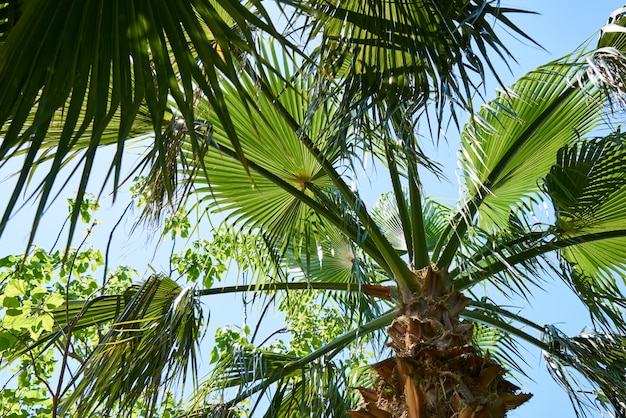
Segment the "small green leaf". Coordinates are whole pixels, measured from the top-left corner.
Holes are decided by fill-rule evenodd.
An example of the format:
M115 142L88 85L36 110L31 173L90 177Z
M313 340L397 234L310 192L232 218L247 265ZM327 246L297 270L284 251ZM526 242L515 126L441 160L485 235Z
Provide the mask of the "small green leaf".
M4 295L10 297L20 296L24 296L27 292L28 284L26 281L19 279L11 279L7 284L4 291Z
M5 310L6 316L9 316L14 317L19 316L22 314L22 310L20 309L13 309L13 308Z
M51 310L56 308L63 304L64 300L65 300L61 295L57 293L52 293L46 300L45 304L46 308Z
M3 300L2 305L6 308L19 308L20 306L20 302L18 298L14 297L5 297Z
M48 290L46 288L39 286L31 290L30 293L31 297L35 297L41 295L47 294L48 292Z
M8 332L3 332L1 333L0 334L0 352L5 350L8 348L12 347L13 345L17 340L17 339L12 333Z
M211 355L210 364L212 364L216 363L219 359L219 353L216 347L212 347L214 348L211 351Z
M203 285L206 289L210 289L212 286L214 281L212 275L205 275L202 281Z
M41 330L46 331L51 331L54 327L54 320L51 314L45 314L40 317L39 317L37 321L37 325L41 327Z
M0 267L14 266L16 263L16 257L13 255L9 255L0 259Z

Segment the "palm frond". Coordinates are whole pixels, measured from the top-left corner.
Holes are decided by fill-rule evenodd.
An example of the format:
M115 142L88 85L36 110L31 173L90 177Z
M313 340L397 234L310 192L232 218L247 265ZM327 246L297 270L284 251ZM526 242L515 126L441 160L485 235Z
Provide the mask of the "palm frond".
M197 373L195 354L200 335L200 312L198 302L191 290L181 288L167 277L153 276L139 287L105 335L66 388L72 391L62 400L61 411L72 411L81 416L88 416L96 410L102 410L107 414L113 411L129 412L140 398L147 400L148 411L153 411L163 390L185 381L190 367L195 381Z
M568 337L552 326L547 326L545 330L544 339L550 346L549 350L544 351L544 355L548 369L555 380L565 388L573 404L577 406L576 413L578 417L597 416L606 412L613 417L624 417L626 413L626 358L623 354L626 350L626 340L623 335L594 332L585 333L574 337ZM591 387L584 382L591 382ZM581 381L581 375L585 380Z
M469 319L496 328L522 341L529 343L542 350L549 370L554 379L562 385L568 393L578 417L596 416L612 409L611 417L623 417L625 403L625 359L623 354L626 342L622 334L592 332L570 337L565 335L552 325L541 326L519 315L485 301L472 301L473 309L467 310L461 315ZM588 415L592 410L595 415ZM540 334L536 338L533 334Z
M611 101L618 104L623 107L626 102L625 96L624 81L626 81L626 74L624 68L626 45L626 19L624 18L626 14L626 8L622 7L613 12L609 18L607 24L601 29L597 49L592 56L587 59L588 63L587 74L589 80L603 90Z
M611 270L611 265L602 266L607 270L607 274L585 274L577 264L573 264L564 258L562 254L568 251L579 252L581 247L589 246L601 249L612 248L615 253L619 252L618 248L610 243L623 240L626 235L626 230L613 230L570 237L558 237L556 227L545 226L537 229L520 229L518 233L506 233L490 234L483 231L476 242L470 241L463 246L471 256L459 256L456 268L450 272L454 278L456 288L462 290L469 289L485 281L493 285L505 295L517 294L526 298L532 294L532 287L541 288L544 282L555 277L562 279L588 309L593 323L607 330L625 330L623 318L626 307L626 299L623 294L623 287L618 283L620 275L619 270ZM601 264L602 259L594 261Z
M589 140L579 140L565 146L558 151L555 163L545 178L544 186L546 192L552 200L555 210L557 227L562 235L572 235L579 231L602 231L623 224L623 213L619 209L625 198L621 195L626 195L626 177L622 169L626 161L626 141L620 131L606 137Z
M508 372L528 377L523 367L526 363L520 342L516 337L519 337L509 331L508 327L520 327L519 320L522 319L521 313L517 314L510 312L503 307L495 304L486 298L479 299L471 302L472 312L469 316L480 313L479 318L483 319L487 317L490 318L490 322L484 321L474 321L473 342L485 355L488 351L490 357L495 359L506 368ZM528 328L528 322L522 323L522 327Z
M319 416L330 417L343 416L357 404L358 398L354 390L351 394L347 372L347 368L339 362L318 362L311 363L309 368L290 382L280 382L264 415L267 418L296 418L304 416ZM252 412L253 414L259 405L258 402Z
M601 123L604 106L601 93L597 90L587 91L572 87L569 80L577 71L569 62L548 65L528 74L516 83L506 92L499 93L496 99L483 107L476 121L467 125L462 135L461 161L468 196L435 248L435 259L447 266L451 262L473 216L478 213L477 225L483 229L497 229L499 225L508 225L509 211L540 191L536 180L548 172L554 161L547 156L555 155L561 147L593 129Z
M320 71L321 94L340 95L343 99L341 115L362 113L374 103L387 101L391 103L387 111L392 113L396 103L405 103L410 108L420 107L434 98L440 111L449 100L470 107L471 97L488 72L496 74L491 57L510 58L510 53L493 30L495 21L522 38L529 39L507 16L512 13L520 13L524 11L500 7L498 0L476 3L459 0L445 1L422 0L413 3L372 0L367 2L344 0L336 3L314 2L308 16L314 23L311 36L321 36L321 44L314 55Z
M278 372L290 363L297 360L297 356L272 351L249 346L235 345L219 359L211 373L211 378L202 384L209 389L207 393L212 394L217 390L222 390L233 387L238 388L247 388L262 380L267 376L270 376ZM297 375L297 370L291 373ZM285 375L284 379L291 375Z
M480 120L467 125L463 133L461 151L463 172L468 196L479 196L482 203L478 212L480 225L494 227L499 224L505 225L511 208L516 206L521 198L538 192L537 179L549 171L553 161L549 156L555 155L561 147L584 135L600 124L603 113L604 103L598 92L572 88L570 78L576 75L577 63L564 61L544 66L526 75L505 92L500 92L494 100L481 109Z
M571 237L587 233L598 233L622 228L626 223L626 174L623 169L626 164L626 141L620 131L606 137L585 141L578 141L559 150L556 163L545 178L544 187L554 206L556 217L557 234L563 237ZM620 249L626 242L623 238L570 247L563 250L564 257L582 273L610 280L612 272L626 273L626 258Z
M393 193L385 193L378 198L374 205L372 212L372 217L379 226L387 239L397 251L407 252L407 245L397 203ZM422 206L425 227L427 247L431 251L444 230L449 220L452 209L441 203L436 202L434 199L426 198Z
M476 213L480 227L496 228L498 224L505 224L509 210L519 205L522 200L538 192L537 179L546 174L553 163L550 158L563 146L585 135L595 128L609 125L606 117L610 111L610 94L621 96L618 77L615 85L611 85L610 74L605 77L594 77L593 57L608 47L619 56L626 37L622 30L611 30L609 36L602 36L598 48L589 52L583 48L569 56L538 68L525 76L504 92L500 92L495 99L483 107L462 132L461 161L467 194L454 222L449 226L436 247L434 257L440 265L448 266ZM618 19L616 26L623 26L626 20Z
M261 228L274 242L278 236L288 243L290 234L305 228L306 220L316 215L290 193L274 184L271 179L265 178L253 169L250 173L236 158L235 150L229 144L227 130L207 106L206 120L211 124L213 133L210 140L218 150L208 152L204 161L209 176L198 176L195 189L214 211L227 211L231 220L252 228ZM233 122L240 133L239 140L247 161L295 190L311 197L310 187L313 183L322 190L330 186L329 178L324 175L315 157L299 139L297 134L274 107L269 99L259 96L256 105L261 111L250 119L246 103L237 96L235 86L225 86L227 108ZM293 60L284 57L285 62L275 62L275 65L284 65L284 77L272 77L273 91L280 92L278 99L289 113L301 123L305 110L309 105L305 94L311 81L298 79L296 89L286 85L291 78L290 72L295 70ZM320 144L323 139L323 113L308 116L315 130L307 133ZM253 92L256 88L254 82L248 79L245 84ZM273 211L266 211L266 207L272 207ZM190 146L188 152L193 152Z
M286 365L283 369L270 376L265 376L264 380L240 393L225 404L226 407L231 407L248 398L257 392L264 391L273 384L279 381L285 376L287 376L321 358L329 360L336 356L346 347L360 337L368 334L390 324L397 313L394 309L359 327L336 338L332 341L318 349L303 357Z
M618 131L603 138L585 141L578 141L558 151L556 163L545 178L543 187L552 201L556 216L556 235L563 239L618 230L626 224L626 175L623 168L626 164L626 143L621 132ZM581 243L564 248L560 251L563 261L566 280L580 298L589 308L593 318L609 329L624 329L623 318L626 300L617 281L626 274L626 257L623 251L626 237L615 238Z
M310 104L311 97L307 94L313 82L311 77L301 77L291 80L295 65L293 59L283 53L282 58L269 48L268 54L283 71L282 76L272 74L268 75L273 91L280 92L273 101L264 96L259 97L256 105L260 111L258 115L251 116L234 90L226 98L227 108L231 118L241 134L239 140L246 157L245 166L227 140L226 131L220 121L206 113L206 118L214 129L209 146L213 149L203 158L207 175L196 180L196 191L213 210L228 212L229 219L242 226L261 231L272 247L280 247L282 252L291 241L306 245L312 243L312 235L324 236L323 230L331 225L338 229L384 269L397 271L396 278L410 283L416 281L404 263L382 236L357 193L349 188L335 166L340 164L340 154L326 155L327 136L326 123L335 110L330 104L311 113L305 111ZM299 129L304 117L311 121L307 128ZM254 91L254 81L246 78L243 82ZM225 91L229 93L234 87L224 86Z
M241 150L229 116L224 107L224 99L220 84L222 79L228 79L235 86L235 94L250 98L239 82L239 51L255 54L254 28L268 31L280 39L260 2L254 1L254 5L234 4L225 0L145 3L140 1L87 4L68 0L53 3L35 0L26 2L21 16L0 47L0 77L3 87L0 97L0 125L3 131L0 159L4 160L18 149L27 150L14 190L7 203L0 225L3 230L33 170L56 114L63 111L63 125L50 174L43 180L33 231L51 195L56 175L67 155L75 152L80 145L84 151L81 179L78 188L77 204L81 202L95 164L97 150L113 117L119 112L121 120L116 133L117 149L103 184L113 175L113 190L117 189L124 145L130 134L131 127L142 105L147 107L155 134L154 151L158 165L166 166L166 145L160 125L171 98L189 127L196 119L193 107L198 89L208 98L215 114L223 123L233 148L241 155ZM89 129L91 133L87 144L78 144L77 140ZM191 141L197 151L202 150L195 135L191 132ZM77 222L75 213L71 223Z
M316 360L277 381L276 387L272 389L273 395L268 389L260 394L250 408L249 415L262 414L266 417L270 417L333 416L344 415L356 402L356 396L349 396L347 392L348 388L347 368L340 361ZM220 359L210 380L204 384L205 395L219 393L226 387L233 386L243 388L254 382L271 375L295 360L293 356L257 349L244 349L236 347L232 357ZM227 408L216 399L205 399L197 398L184 416L189 417L210 417L227 416L235 407ZM266 408L265 412L260 408Z
M587 308L593 325L598 329L602 329L608 332L626 332L626 324L624 320L626 312L626 297L623 292L623 287L618 284L615 277L608 279L597 276L588 276L578 272L576 268L566 265L563 269L561 276L574 293Z
M450 274L454 279L455 289L468 290L485 280L510 298L516 295L526 298L536 289L541 289L542 284L552 277L551 273L560 271L559 266L547 255L556 250L542 252L536 250L549 244L553 237L550 226L532 222L528 215L534 210L530 204L524 204L509 213L507 225L500 224L497 231L484 230L478 227L472 228L470 234L461 242L462 246L455 258Z
M21 14L22 14L23 2L16 0L3 0L0 4L0 44L5 40L11 30L15 25Z

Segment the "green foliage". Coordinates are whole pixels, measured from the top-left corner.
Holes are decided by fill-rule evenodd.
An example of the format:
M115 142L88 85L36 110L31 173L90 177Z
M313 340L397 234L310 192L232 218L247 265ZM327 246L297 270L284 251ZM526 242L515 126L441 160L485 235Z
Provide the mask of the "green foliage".
M201 283L206 288L211 288L215 281L221 281L222 276L227 269L223 250L214 241L198 240L192 243L191 247L181 252L176 252L172 254L170 261L176 272L186 279L189 283Z
M474 324L474 344L520 374L519 340L543 350L553 373L578 407L596 406L619 415L624 408L624 314L626 194L624 139L607 117L613 103L624 100L624 9L612 16L597 45L533 70L472 115L461 133L460 166L464 190L457 207L448 207L422 196L419 170L439 168L421 149L422 126L432 133L443 127L444 113L456 118L453 103L472 111L477 88L494 69L492 56L510 56L494 28L495 22L528 39L507 16L520 11L501 7L497 1L440 0L309 2L285 1L302 20L302 36L321 41L313 53L278 34L262 1L211 0L90 2L31 0L24 6L18 23L0 27L0 168L12 157L22 158L14 190L9 194L0 223L1 234L38 168L47 163L48 172L36 180L34 220L28 246L71 158L81 157L72 172L81 171L77 195L70 200L69 239L64 252L30 248L29 255L0 258L0 352L4 368L13 367L17 378L0 393L3 415L21 417L50 414L152 416L182 413L183 385L191 374L193 397L185 412L190 415L241 416L258 414L263 407L267 417L342 416L357 403L353 387L372 383L364 365L383 356L384 329L408 300L423 288L416 270L435 264L452 286L474 298L461 316ZM170 269L191 285L184 288L170 277L155 274L139 282L132 267L101 271L108 262L101 252L85 243L76 249L69 246L79 220L94 226L99 202L86 190L104 147L112 146L112 159L103 165L103 184L112 184L114 196L121 192L123 159L132 141L146 151L131 170L133 201L159 226L160 241L188 242L169 256ZM570 337L476 296L476 286L488 283L500 291L529 298L536 286L554 278L564 279L602 329ZM260 310L260 324L274 321L265 314L274 307L284 326L259 343L260 328L244 324L218 328L210 352L208 377L199 385L196 355L203 325L200 297L245 291L244 306ZM359 194L357 165L371 160L382 162L394 188L371 211ZM224 217L223 225L192 241L190 237L204 225L189 215L200 210ZM555 210L545 219L531 221L534 202L547 197ZM274 43L260 44L257 30L270 35ZM602 139L588 139L599 130L610 132Z
M42 418L51 416L52 404L52 398L46 383L52 379L57 362L51 349L46 352L39 354L36 358L25 356L21 361L12 371L18 373L17 383L16 387L7 387L7 383L0 392L0 414L4 417L21 418L40 417Z
M69 198L67 199L70 216L76 210L80 213L80 217L82 222L87 224L91 222L92 216L92 212L99 210L99 204L98 200L94 198L91 194L87 194L89 195L84 196L80 204L80 208L75 209L75 198Z
M35 342L43 335L52 331L56 326L52 311L62 305L68 297L86 296L97 287L94 278L84 274L81 280L72 286L70 293L66 293L66 289L60 281L59 276L67 281L69 273L79 270L83 272L102 265L102 257L91 258L100 252L92 250L81 252L74 252L74 257L79 263L78 270L64 265L60 251L49 253L37 247L29 257L19 256L8 256L0 260L0 276L5 277L0 283L0 298L3 307L0 325L0 352L3 358L11 358L20 347ZM13 365L11 372L17 375L17 387L7 388L0 393L2 409L1 416L29 417L49 417L53 406L53 395L50 391L54 384L52 378L59 364L59 357L52 348L47 348L42 351L26 351L20 358L18 364ZM86 335L76 341L76 351L88 339Z
M191 226L190 222L187 216L181 209L173 213L171 217L165 218L163 229L163 234L165 235L169 233L172 239L178 236L182 238L188 238L189 234L189 230Z

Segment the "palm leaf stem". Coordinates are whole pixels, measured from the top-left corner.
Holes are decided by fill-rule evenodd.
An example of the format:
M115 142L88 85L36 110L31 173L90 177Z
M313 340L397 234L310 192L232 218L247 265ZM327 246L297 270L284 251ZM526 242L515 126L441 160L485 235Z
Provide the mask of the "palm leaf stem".
M288 364L277 372L272 375L265 378L262 382L243 392L231 400L225 403L224 409L228 409L236 405L243 400L258 392L266 389L274 383L302 368L314 361L329 353L335 355L340 352L339 348L343 348L360 337L367 334L380 329L388 325L396 318L398 313L397 309L393 309L377 318L339 337L317 350L295 361ZM333 357L328 357L328 361Z
M508 164L515 155L531 138L538 128L542 126L562 104L578 91L578 86L571 85L558 96L521 134L517 141L512 145L498 162L482 184L482 190L477 190L475 194L467 201L447 227L433 250L433 258L441 269L449 267L466 233L471 221L475 216L484 198L489 192L489 188L493 186ZM443 248L440 256L438 255Z
M357 292L363 290L363 284L359 283L316 282L312 281L309 282L294 282L288 283L284 282L276 283L267 283L255 285L239 285L197 290L195 293L198 296L205 296L219 294L223 294L245 292L254 292L256 293L282 291L301 290L321 290L338 291Z
M565 248L576 245L603 240L626 237L626 229L614 230L588 234L560 239L526 250L500 261L496 261L491 264L485 263L478 268L458 276L454 281L455 287L458 291L462 291L470 287L491 276L509 268L509 267L559 249Z
M384 236L369 214L364 203L345 182L322 151L318 148L308 135L302 131L300 125L291 114L273 94L266 85L261 84L261 89L273 102L274 107L296 133L301 141L312 154L345 200L355 212L367 234L367 238L371 238L376 248L376 252L384 257L384 265L388 266L393 278L397 281L400 287L412 291L420 290L420 284L408 267L406 263ZM359 237L355 242L359 243L363 239ZM374 254L369 254L375 259ZM337 226L342 230L342 226Z
M550 345L540 340L521 330L520 328L508 323L474 310L465 310L461 315L461 317L472 321L481 323L495 328L515 336L545 351L549 352L558 356L558 353L554 353L551 349Z
M398 214L401 225L410 225L411 223L405 195L401 184L399 171L395 160L396 156L394 151L389 141L385 139L385 154L396 203L398 210ZM412 246L408 245L412 240L411 237L411 232L409 228L403 227L402 229L408 253L409 261L414 258L413 250Z
M494 248L499 249L506 249L515 248L515 246L526 244L533 242L537 242L541 239L546 237L552 233L550 230L539 232L531 232L520 237L517 237L508 241L503 241L489 242L477 251L467 260L469 264L475 265L482 260L485 260L489 257L494 255ZM465 268L458 266L448 272L451 277L463 276L462 275L461 271ZM489 246L489 244L493 244L493 246Z
M407 248L411 248L412 256L409 257L414 268L419 270L430 265L430 258L427 245L426 235L419 178L417 161L412 158L416 145L414 129L408 121L403 108L399 111L392 114L391 120L396 134L407 149L407 174L409 198L409 207L410 213L403 224L403 230L410 230L410 239L407 240Z
M419 270L430 265L430 258L426 238L426 233L423 214L422 202L417 165L415 164L409 164L408 171L408 178L409 194L411 214L411 226L412 244L414 256L413 260L414 268Z

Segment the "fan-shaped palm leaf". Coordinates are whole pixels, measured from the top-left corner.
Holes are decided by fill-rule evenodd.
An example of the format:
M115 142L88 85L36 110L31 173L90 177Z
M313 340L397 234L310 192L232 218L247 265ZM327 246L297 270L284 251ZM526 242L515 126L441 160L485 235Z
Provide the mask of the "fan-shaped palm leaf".
M570 237L590 233L596 233L623 229L626 224L626 174L623 169L626 164L626 142L620 132L605 138L587 141L579 141L558 151L556 163L545 178L545 190L550 197L555 208L557 232L561 237ZM626 262L621 250L626 243L625 238L573 246L563 250L564 256L584 274L609 278L610 272L618 270L623 275L626 271Z
M612 409L618 417L623 415L626 408L626 359L624 355L626 348L626 340L623 335L591 332L574 337L568 337L554 327L546 327L544 337L550 347L544 354L548 368L554 379L563 385L574 404L580 407L575 409L578 417L590 416L584 411L591 406L599 404L608 410ZM581 381L579 376L583 376L587 381ZM592 382L592 387L587 386L586 382ZM572 368L580 374L572 373Z
M400 251L407 251L407 245L405 237L403 224L400 218L399 210L393 193L384 193L376 202L372 211L372 217L382 230L384 235L395 248ZM452 209L443 204L439 203L432 199L427 198L422 206L423 212L427 246L428 250L431 251L447 225Z
M219 121L210 114L206 115L214 132L208 143L214 149L206 154L204 162L208 175L196 181L197 189L210 205L229 212L229 216L244 225L259 229L273 246L285 245L295 238L305 245L315 242L311 237L323 237L325 227L332 224L358 245L384 269L396 268L404 273L395 275L401 280L415 280L406 265L385 240L356 193L349 189L335 167L341 162L337 153L324 153L328 132L326 123L335 111L332 103L308 113L311 97L308 93L313 82L311 77L295 77L294 62L285 56L281 59L274 53L270 57L283 71L283 76L269 74L272 90L280 93L273 102L262 95L256 105L261 111L251 119L245 104L234 94L227 95L226 102L231 118L241 133L240 140L249 172L243 167L234 150L226 141L226 132ZM304 118L310 121L305 130L297 130ZM248 87L255 89L250 79Z
M173 385L180 379L184 381L190 365L194 380L198 377L195 353L199 338L200 321L198 300L190 289L182 289L168 278L154 276L141 286L126 305L122 313L115 320L110 329L87 359L68 387L74 389L63 401L62 410L75 409L78 415L87 416L98 407L109 413L113 410L130 411L140 396L148 400L150 410L155 409L157 399L164 389Z
M525 76L505 92L499 93L495 100L484 106L474 121L467 125L462 135L462 164L467 192L466 205L459 211L455 224L458 228L450 227L443 235L435 250L434 258L442 265L448 265L459 244L459 240L474 216L478 213L478 224L483 227L494 228L498 224L505 225L510 210L522 204L520 197L536 194L539 190L537 179L547 174L553 162L545 155L555 155L560 148L585 135L595 128L606 125L605 115L609 108L610 91L620 94L619 82L613 88L606 70L598 80L594 59L611 44L614 59L619 61L620 51L616 48L623 44L624 32L610 31L609 36L603 35L599 42L602 47L585 55L584 51L572 56L541 67ZM440 249L447 246L440 257Z
M480 196L479 224L493 226L507 223L510 209L516 206L522 196L538 192L537 179L546 173L554 162L545 155L554 155L564 145L586 134L600 124L604 103L600 94L572 88L570 79L575 76L576 68L565 62L560 64L548 65L528 74L506 91L501 93L480 112L481 120L467 126L462 137L462 160L467 192L469 196Z
M211 124L213 135L209 140L217 149L207 153L204 163L208 171L208 177L199 177L196 181L196 189L215 210L228 211L230 218L254 228L261 228L275 239L279 237L288 241L291 233L304 230L302 223L315 216L314 212L287 191L275 184L272 177L294 190L312 198L313 194L310 190L313 184L321 190L331 185L312 152L299 140L298 135L267 98L259 97L256 105L260 110L258 115L251 116L247 110L245 102L239 99L234 86L225 86L227 108L233 122L240 132L239 140L247 161L254 166L249 173L236 158L235 150L229 145L226 128L212 113L206 113L207 119ZM286 65L284 78L272 77L274 91L280 92L278 99L291 116L300 124L310 103L305 95L311 80L297 80L298 86L289 86L293 62L274 62L278 65ZM323 147L323 121L326 115L320 111L310 117L314 130L306 133ZM249 79L246 85L252 92L256 87ZM262 173L255 172L257 166ZM332 107L326 111L332 113ZM267 211L268 206L274 210Z
M0 125L2 129L0 159L4 160L17 149L28 149L13 193L4 211L0 227L2 232L30 175L50 129L53 118L62 111L63 126L51 168L52 175L46 176L40 189L41 195L34 228L46 205L62 161L80 145L76 141L90 128L90 138L84 149L84 161L77 199L80 204L94 165L96 152L113 117L119 112L121 118L117 133L117 151L110 165L109 175L115 173L114 190L118 185L123 149L141 105L147 106L155 135L155 151L157 164L165 166L165 145L160 126L169 99L174 101L184 120L190 127L195 119L193 105L199 88L211 103L214 112L223 123L228 137L237 153L242 153L228 114L224 109L224 100L220 85L222 78L229 79L235 87L236 94L247 95L239 81L239 64L241 51L254 54L253 28L259 28L278 36L260 2L253 5L233 4L227 1L143 2L104 2L86 3L68 0L53 3L37 0L24 2L23 13L0 47L0 77L3 87L0 96ZM200 152L195 134L190 132L195 151Z
M344 0L334 3L313 1L311 19L318 20L312 35L321 34L322 40L317 52L322 72L327 79L322 81L322 92L329 91L342 97L344 101L342 115L348 115L350 110L364 111L372 101L387 100L393 104L388 110L393 113L393 105L404 101L409 107L422 106L433 97L440 108L450 99L467 105L475 88L473 74L480 80L486 76L485 66L495 74L490 54L493 52L503 58L511 56L493 29L494 18L514 33L528 39L526 35L508 19L508 14L522 11L500 7L499 2L436 1L424 0L413 2L371 0L365 1Z
M194 381L197 377L195 350L199 339L200 313L198 301L191 289L183 289L167 277L153 276L141 285L133 285L122 294L102 296L89 301L70 301L50 312L41 315L52 315L55 322L55 329L42 335L36 342L22 347L19 339L3 367L27 351L36 350L41 344L57 342L72 344L64 340L71 339L73 333L84 328L98 326L108 330L68 384L63 394L61 409L88 417L95 409L125 411L130 411L139 398L147 399L150 411L155 409L157 398L168 388L181 379L185 380L188 371L192 371Z

